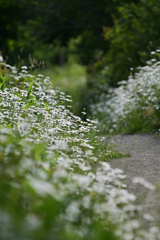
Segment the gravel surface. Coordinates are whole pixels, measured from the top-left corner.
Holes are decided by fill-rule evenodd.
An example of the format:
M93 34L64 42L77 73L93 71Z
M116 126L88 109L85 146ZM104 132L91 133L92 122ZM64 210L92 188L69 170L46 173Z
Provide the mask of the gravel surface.
M109 139L109 143L118 145L113 148L116 150L124 154L128 153L132 156L119 159L115 159L110 162L111 167L123 169L126 176L126 182L129 193L134 193L137 197L137 202L143 205L144 212L152 215L154 219L154 223L160 224L160 137L155 137L151 134L136 134L132 135L119 135L113 136ZM133 184L132 180L135 177L141 177L152 184L156 186L155 191L146 189L141 185Z

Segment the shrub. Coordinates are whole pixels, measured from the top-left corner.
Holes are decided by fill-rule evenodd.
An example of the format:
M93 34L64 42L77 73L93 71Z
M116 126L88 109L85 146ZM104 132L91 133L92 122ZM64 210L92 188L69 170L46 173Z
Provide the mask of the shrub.
M109 95L102 94L100 102L92 106L92 114L97 116L100 120L99 122L101 130L104 129L108 132L125 132L129 133L150 131L154 129L158 130L160 126L160 115L159 111L160 105L160 93L159 95L160 83L159 81L160 77L160 62L155 59L150 60L147 65L143 67L138 67L138 72L134 75L136 76L130 75L127 81L121 81L118 83L120 86L116 88L109 88ZM159 50L151 53L155 55L158 54Z

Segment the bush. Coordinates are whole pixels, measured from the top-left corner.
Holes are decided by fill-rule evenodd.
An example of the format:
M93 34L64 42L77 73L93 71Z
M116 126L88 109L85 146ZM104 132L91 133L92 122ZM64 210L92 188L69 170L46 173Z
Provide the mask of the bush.
M124 132L128 133L139 132L144 132L153 130L158 130L160 127L160 115L159 111L160 105L160 95L159 93L160 85L159 81L160 77L160 62L155 59L148 61L148 65L142 67L138 67L138 73L135 74L135 76L131 75L129 76L128 81L121 81L118 83L120 86L116 88L110 88L109 91L110 93L106 95L101 95L101 99L98 104L92 105L92 114L97 116L100 120L99 124L102 131L104 130L107 132ZM152 52L153 55L158 55L159 50L156 52Z

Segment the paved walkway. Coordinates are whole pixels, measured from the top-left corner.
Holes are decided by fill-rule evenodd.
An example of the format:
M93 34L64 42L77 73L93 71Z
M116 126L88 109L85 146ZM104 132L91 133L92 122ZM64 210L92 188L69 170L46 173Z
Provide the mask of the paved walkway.
M144 206L144 212L152 215L154 219L154 223L157 223L160 227L160 137L155 137L150 134L135 134L133 135L118 135L110 137L109 143L116 144L118 145L113 148L122 153L130 153L132 157L128 157L119 159L115 159L110 162L110 165L114 168L119 168L123 169L126 175L126 182L128 187L128 191L135 194L137 197L137 201ZM156 190L154 191L147 190L142 186L133 184L132 179L135 177L141 177L145 179L152 184L156 186Z

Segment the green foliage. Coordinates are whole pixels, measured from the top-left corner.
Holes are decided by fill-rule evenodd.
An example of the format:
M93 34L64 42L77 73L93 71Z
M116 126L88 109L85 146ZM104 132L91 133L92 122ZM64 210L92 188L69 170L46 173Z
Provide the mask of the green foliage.
M66 94L71 96L72 105L71 106L71 111L76 115L82 116L81 112L84 111L84 106L83 102L84 96L84 92L86 88L86 82L87 82L85 70L87 69L85 67L80 65L75 62L74 61L74 57L70 56L70 58L67 64L66 64L62 67L55 66L51 66L53 67L48 69L43 69L38 72L49 77L50 77L52 83L55 88L58 88L65 92ZM37 72L34 73L37 74Z
M19 1L12 0L8 2L0 0L0 15L1 29L0 49L3 55L8 61L9 64L14 60L17 62L22 61L34 52L42 58L39 60L44 60L47 47L46 44L50 44L51 49L53 44L56 48L60 46L66 47L71 39L75 39L79 36L80 41L76 43L77 47L76 51L80 58L80 61L84 64L88 64L96 61L97 55L97 51L101 51L105 53L108 49L108 42L106 42L103 36L103 26L113 27L113 17L119 14L117 10L119 6L123 6L126 1L114 0L110 1L108 0L104 0L100 2L93 2L92 0L88 0L84 2L76 0L67 2L64 0L56 0L52 1L50 0L45 2L41 0L38 3L32 0L29 1L25 0L17 0ZM57 49L55 49L55 53L53 49L53 55L57 55ZM46 55L50 55L48 51ZM5 17L10 15L10 18ZM54 57L49 57L53 60ZM40 49L40 55L38 52ZM41 56L43 51L43 57ZM137 0L133 2L138 2Z
M0 76L0 86L1 90L4 90L5 86L5 77L2 76L2 73Z
M127 80L128 76L136 74L138 66L145 66L148 59L154 58L159 59L156 55L151 56L151 52L155 50L160 48L160 35L158 29L160 29L160 18L159 13L160 9L160 5L159 1L150 0L144 1L142 0L138 2L127 3L117 6L118 14L113 16L114 25L110 27L104 24L103 29L103 35L106 40L106 44L108 44L108 48L103 54L99 54L96 60L91 63L87 68L88 77L87 82L87 89L86 93L85 104L87 105L88 101L91 104L101 101L102 95L108 94L109 87L118 87L118 82L123 80ZM137 126L136 131L140 128L142 129L142 125L140 122L137 122ZM87 110L90 115L92 110L88 106ZM99 114L100 121L103 121L103 115ZM141 127L137 127L140 125ZM123 127L123 121L122 124Z
M75 61L87 66L87 85L85 89L82 87L83 108L87 109L88 103L97 101L101 92L106 92L107 85L116 86L117 82L127 77L130 71L130 67L134 67L144 64L150 50L159 45L159 32L156 30L159 29L159 14L158 16L159 3L152 1L142 1L136 0L132 1L108 0L93 3L93 0L88 0L84 2L76 0L76 1L71 0L67 2L63 0L45 1L41 1L37 2L32 0L28 1L22 0L6 2L2 0L0 2L0 14L1 30L0 49L7 63L14 63L18 64L29 65L29 54L39 62L44 60L46 68L52 68L54 64L62 66L70 61L70 55L74 56ZM10 15L10 18L5 17Z
M141 67L137 69L138 71L135 76L131 75L129 76L128 81L123 81L119 82L119 87L115 88L109 88L107 95L102 94L99 103L91 105L92 110L92 114L99 119L100 128L102 132L107 131L111 133L125 133L146 132L153 131L151 130L159 131L160 125L160 112L159 114L160 96L159 92L160 86L159 82L160 76L160 71L159 62L152 58L152 61L148 61L148 65ZM152 52L152 55L157 56L160 50L157 50L157 52Z
M73 239L84 240L88 239L95 240L102 240L106 239L113 240L127 240L129 235L132 240L137 238L144 240L144 236L141 224L138 220L137 207L134 203L135 196L127 192L126 187L123 181L125 177L120 169L112 169L106 161L116 156L119 157L118 153L114 153L110 147L106 147L106 143L100 141L96 135L97 131L94 121L87 119L84 121L79 117L75 116L69 109L70 103L70 96L59 90L53 88L49 78L39 74L38 77L28 74L26 65L22 67L22 72L18 74L10 65L10 69L15 72L5 75L5 81L10 83L6 85L4 89L0 91L0 203L0 238L6 240L28 239L41 240L59 239L68 240ZM157 228L154 232L149 229L149 238L145 240L155 239L159 233ZM129 222L129 229L125 227Z
M160 18L159 14L160 8L160 1L148 0L146 1L141 1L137 4L133 3L129 4L119 7L119 17L114 19L114 27L110 28L106 27L104 29L104 35L106 40L110 42L109 52L105 55L101 66L107 65L109 67L106 73L106 80L109 85L113 87L117 86L117 82L127 78L130 73L132 67L136 72L136 67L145 65L147 60L150 56L150 52L154 50L160 46L160 42L159 41L160 37L158 29L160 28Z
M52 90L54 98L49 94L50 87L45 90L45 84L38 82L39 78L35 79L33 75L25 75L26 71L20 76L10 74L1 80L10 79L10 85L2 89L0 95L1 100L0 139L0 207L0 238L5 239L50 239L54 236L54 238L68 240L73 238L80 239L95 239L95 235L102 239L107 236L111 239L117 239L111 231L112 230L105 231L101 222L93 219L93 221L85 234L80 235L76 232L81 230L86 213L83 207L80 203L82 198L86 195L87 191L78 189L77 184L77 179L74 184L74 177L76 173L80 176L84 176L84 171L78 167L82 159L85 155L88 160L85 171L93 161L91 150L88 156L85 149L93 149L89 142L90 133L87 132L92 130L92 123L87 127L87 122L82 122L80 118L73 115L64 107L62 113L59 106L62 106L68 99L62 95L62 92ZM73 208L75 200L80 207L82 215L70 222L65 216L72 212L72 208L66 212L68 207L73 204ZM79 163L68 165L72 158L77 158L82 157ZM108 219L107 226L114 231L114 225ZM91 217L94 216L92 209L88 209L87 215ZM57 163L64 158L64 166ZM92 131L92 143L94 144L95 135ZM44 83L48 84L50 80L44 79ZM74 138L73 130L76 134L76 141ZM59 123L64 121L60 129ZM51 118L50 111L54 112ZM48 130L54 132L53 136ZM81 195L76 195L78 190ZM64 124L68 121L68 127ZM59 175L62 169L62 176ZM34 97L37 101L32 101ZM77 153L80 151L82 156ZM23 67L23 72L26 67ZM9 94L5 95L6 91ZM72 149L70 152L68 148Z
M30 84L28 88L27 99L29 99L31 92L32 87L34 83L34 79Z

